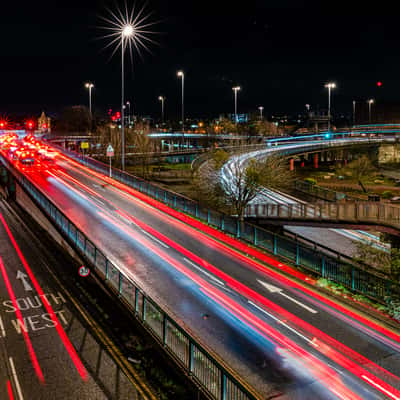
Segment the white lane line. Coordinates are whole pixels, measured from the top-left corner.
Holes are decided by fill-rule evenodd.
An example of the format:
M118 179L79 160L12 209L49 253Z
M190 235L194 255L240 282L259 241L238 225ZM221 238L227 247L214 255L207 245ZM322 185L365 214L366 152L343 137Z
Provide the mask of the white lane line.
M9 361L11 369L12 374L14 379L17 392L20 400L24 400L21 389L18 377L16 373L16 372L14 364L12 357L9 357Z
M269 292L273 293L277 293L281 295L291 301L310 312L314 314L318 313L319 312L315 310L299 301L284 293L282 289L278 287L273 285L257 279L258 284L259 283L266 288Z
M364 375L360 376L365 380L369 382L369 383L377 388L391 398L396 400L400 400L400 398L380 385L368 377Z
M311 340L306 337L299 332L294 329L273 315L269 313L265 310L250 300L248 300L249 304L250 304L268 316L276 321L280 324L284 326L289 330L297 335L314 347L318 347L318 345Z
M224 286L225 284L224 282L215 277L211 274L201 268L197 265L195 264L190 260L185 257L184 256L184 260L188 263L193 267L207 276L211 279Z
M143 229L141 229L142 232L147 235L147 236L161 245L166 248L169 248L169 246L164 243L160 240L156 238L152 235Z
M0 318L0 334L1 334L0 336L4 338L6 337L6 333L3 322L1 315Z

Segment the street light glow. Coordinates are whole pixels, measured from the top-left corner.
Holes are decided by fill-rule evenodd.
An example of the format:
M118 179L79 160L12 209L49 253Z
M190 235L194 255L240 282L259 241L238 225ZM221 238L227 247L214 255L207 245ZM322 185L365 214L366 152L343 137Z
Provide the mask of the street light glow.
M369 104L373 104L374 103L374 99L370 99L366 102Z
M92 83L87 82L89 83L85 83L85 87L89 89L93 88L94 86L94 84Z
M183 77L184 76L184 72L182 71L178 71L177 74L178 77Z
M236 92L241 90L241 87L239 86L235 86L237 87L233 87L232 90Z
M332 82L328 82L330 83L325 84L325 87L331 89L332 89L336 88L336 84Z
M158 33L149 29L149 28L157 23L149 20L151 13L145 13L145 7L144 5L141 9L133 7L130 12L127 8L123 11L117 8L116 13L108 8L109 17L99 16L105 23L106 21L107 26L101 26L98 28L110 32L99 38L110 40L110 42L104 48L115 46L112 52L111 57L115 54L117 50L123 46L124 48L129 48L131 59L133 59L133 50L137 51L141 57L141 50L143 49L150 52L148 45L157 43L148 36Z
M133 26L129 24L125 26L124 27L122 31L122 35L125 37L129 37L134 35L135 31Z

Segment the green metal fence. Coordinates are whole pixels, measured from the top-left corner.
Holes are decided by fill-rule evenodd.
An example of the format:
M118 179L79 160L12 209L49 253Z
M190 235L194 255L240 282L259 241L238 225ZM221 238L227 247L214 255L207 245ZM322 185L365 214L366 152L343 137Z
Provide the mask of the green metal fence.
M217 361L209 351L197 341L168 314L131 279L122 273L83 232L79 230L72 221L28 179L16 170L11 163L0 155L0 161L17 179L20 185L42 211L53 223L67 240L107 283L113 290L131 309L137 318L164 347L173 358L202 389L207 393L208 397L219 400L258 400L257 395L246 388L244 383L240 383L221 362Z
M340 284L355 292L360 293L381 302L385 301L385 298L393 293L400 293L400 286L377 273L365 270L347 261L343 256L336 258L324 254L316 248L316 244L311 247L296 239L279 235L246 222L241 232L237 218L205 208L196 202L179 194L164 189L159 186L117 169L112 168L112 177L117 180L176 209L180 210L205 222L212 226L270 252L277 256L283 257L299 267L312 273ZM58 146L58 148L71 158L102 174L109 175L109 166L91 158L85 157L78 153L68 151Z

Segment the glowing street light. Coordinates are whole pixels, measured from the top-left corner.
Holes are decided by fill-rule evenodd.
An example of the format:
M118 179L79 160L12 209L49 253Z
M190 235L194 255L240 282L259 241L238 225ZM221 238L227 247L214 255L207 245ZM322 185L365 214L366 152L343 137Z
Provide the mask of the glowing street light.
M161 121L163 125L164 122L164 103L166 98L164 97L166 96L159 96L158 99L161 103Z
M263 106L259 106L258 108L260 112L260 118L262 121L263 117L263 113L264 107Z
M184 121L185 123L184 116L184 85L185 75L183 71L181 70L177 72L177 76L181 78L181 84L182 82L181 89L181 104L182 122L182 145L184 145Z
M331 90L335 88L336 88L336 84L332 82L325 84L325 88L328 88L328 133L330 130L331 112Z
M366 102L368 103L369 111L369 124L371 124L371 112L372 104L374 104L374 99L370 99Z
M145 14L145 5L141 9L133 7L130 12L125 6L125 13L119 9L115 12L108 10L110 14L110 18L101 17L108 25L100 28L112 32L101 38L112 40L104 47L115 45L112 55L121 47L121 169L125 170L125 120L124 116L125 100L124 101L125 89L124 62L125 49L129 48L131 59L133 61L133 50L137 51L141 56L141 49L148 51L147 43L156 43L147 36L155 33L148 28L156 23L148 21L150 14Z
M241 89L240 85L235 87L232 88L232 89L234 92L234 99L235 115L235 122L237 125L238 120L237 109L237 94Z
M85 87L88 89L89 95L89 108L90 116L92 119L92 94L91 94L93 87L94 89L94 84L90 82L86 82L88 83L85 83Z

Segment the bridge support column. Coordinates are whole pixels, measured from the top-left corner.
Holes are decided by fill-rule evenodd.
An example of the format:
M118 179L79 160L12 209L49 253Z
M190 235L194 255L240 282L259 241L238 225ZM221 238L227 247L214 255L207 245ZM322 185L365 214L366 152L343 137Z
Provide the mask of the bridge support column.
M294 160L292 157L290 160L290 171L294 171Z
M317 169L318 169L318 153L315 153L314 156L314 168Z

